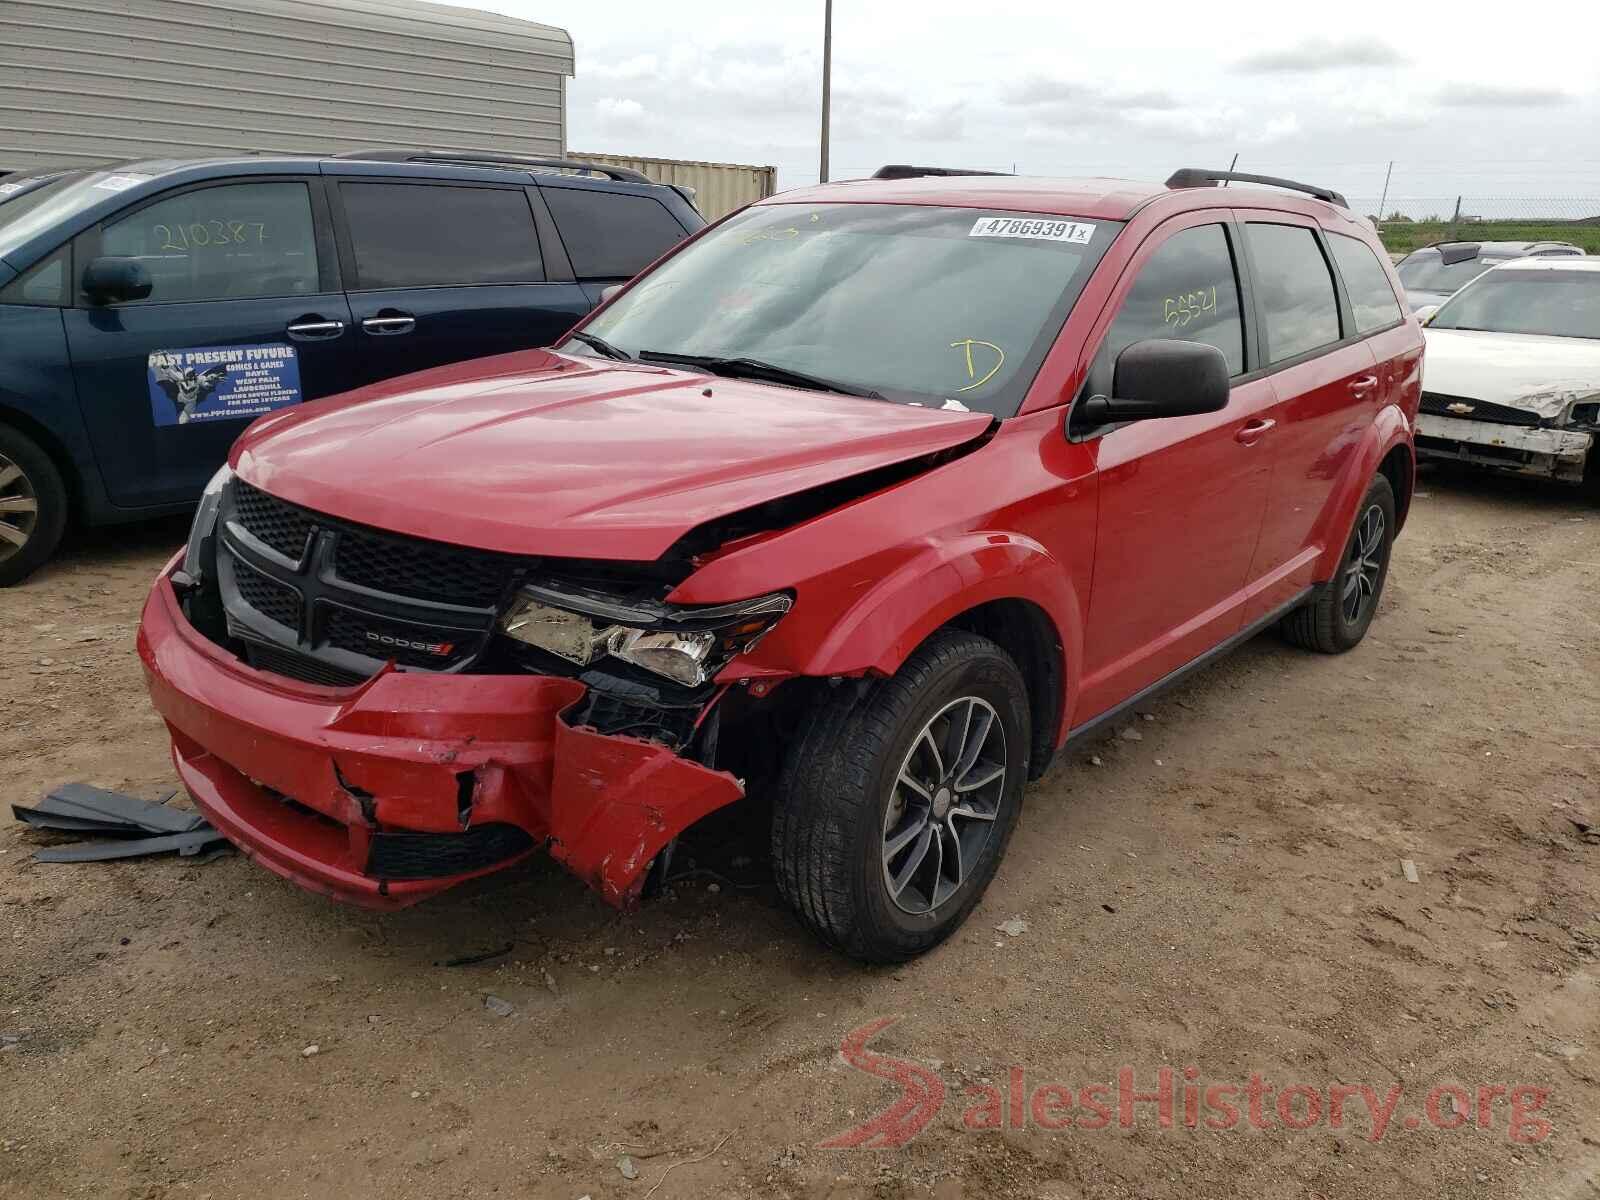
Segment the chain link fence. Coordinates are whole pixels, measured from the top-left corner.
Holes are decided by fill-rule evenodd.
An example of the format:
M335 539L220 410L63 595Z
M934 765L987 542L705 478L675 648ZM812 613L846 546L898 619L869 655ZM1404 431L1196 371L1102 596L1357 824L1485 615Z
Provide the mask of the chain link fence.
M1351 209L1374 218L1385 246L1393 253L1403 253L1432 242L1458 240L1558 241L1576 244L1590 254L1600 254L1600 197L1528 198L1457 195L1440 197L1391 197L1351 198Z

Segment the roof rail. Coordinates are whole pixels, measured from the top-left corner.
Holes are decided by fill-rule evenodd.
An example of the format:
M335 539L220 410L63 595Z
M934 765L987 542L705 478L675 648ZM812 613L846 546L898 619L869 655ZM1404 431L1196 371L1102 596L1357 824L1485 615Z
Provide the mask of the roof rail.
M334 159L373 161L431 163L514 167L552 170L588 171L618 181L641 183L656 183L648 177L634 169L575 159L533 157L499 152L474 150L438 151L377 149L345 152L329 156Z
M945 177L970 176L999 176L1007 173L973 169L936 167L922 167L899 164L890 164L879 168L870 178L884 180L893 180L935 176Z
M1210 186L1231 181L1275 186L1304 193L1341 207L1349 208L1348 202L1342 194L1332 190L1279 177L1195 168L1183 168L1173 173L1165 182L1168 188L1186 188Z

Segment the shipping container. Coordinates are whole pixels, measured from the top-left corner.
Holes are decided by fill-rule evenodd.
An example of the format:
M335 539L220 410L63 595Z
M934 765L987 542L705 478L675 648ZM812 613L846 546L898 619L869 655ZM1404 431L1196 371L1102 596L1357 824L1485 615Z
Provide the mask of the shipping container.
M776 167L579 152L573 151L571 158L634 169L655 181L695 189L695 204L706 218L713 221L730 212L773 194L776 189Z
M40 0L0 0L0 171L45 165L245 151L288 154L331 153L367 148L486 149L535 156L560 156L566 147L565 80L573 74L573 42L562 29L480 11L409 0Z

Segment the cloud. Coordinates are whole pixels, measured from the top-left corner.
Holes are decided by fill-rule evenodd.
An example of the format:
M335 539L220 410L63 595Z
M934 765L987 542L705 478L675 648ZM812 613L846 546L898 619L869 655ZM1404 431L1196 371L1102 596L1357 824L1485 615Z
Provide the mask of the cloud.
M1473 83L1454 85L1440 89L1434 96L1435 103L1450 107L1494 107L1515 108L1536 107L1568 103L1573 97L1568 93L1552 88L1530 87L1508 87Z
M601 125L609 132L624 133L644 129L651 123L644 106L635 99L607 96L600 99L594 104L594 111Z
M1398 65L1407 62L1406 57L1393 47L1375 38L1331 39L1314 35L1292 46L1249 55L1238 60L1235 65L1239 71L1252 74L1305 73L1351 68Z
M1081 112L1127 111L1132 110L1161 111L1177 109L1184 106L1178 98L1165 91L1156 89L1122 90L1112 86L1040 75L1030 75L1002 89L1002 97L1008 105L1025 108L1058 106Z

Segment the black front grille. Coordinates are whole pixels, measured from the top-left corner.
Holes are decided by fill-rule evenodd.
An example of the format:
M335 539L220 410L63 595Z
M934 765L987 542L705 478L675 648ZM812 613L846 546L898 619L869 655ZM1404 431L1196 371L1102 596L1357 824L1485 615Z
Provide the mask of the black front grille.
M235 479L224 496L218 551L223 595L230 631L252 643L251 663L306 682L345 684L373 675L387 660L408 670L457 671L476 659L491 639L500 606L513 590L532 560L379 531L299 508ZM269 621L290 630L292 637L271 628ZM259 652L263 642L272 649L269 656Z
M1538 427L1543 421L1536 413L1512 407L1464 397L1424 391L1421 400L1421 412L1453 418L1524 427ZM1450 405L1464 406L1471 411L1451 411Z
M295 562L301 559L314 524L313 515L304 510L273 497L236 479L232 484L233 516L253 537Z
M381 619L348 609L337 607L329 609L323 627L324 644L352 653L385 660L393 658L398 665L441 671L477 652L483 640L483 632L414 625Z
M530 835L517 826L501 823L490 823L455 834L401 833L374 833L371 838L366 874L377 879L401 880L438 878L470 872L495 865L530 849L534 845Z
M301 596L294 588L276 581L235 559L234 578L240 596L248 606L260 614L291 629L298 629L300 624Z
M291 651L251 641L246 641L246 661L254 668L304 682L333 687L346 687L361 683L368 677L359 673L342 670L313 658Z
M354 527L341 526L334 556L335 570L341 579L367 588L416 599L477 607L496 606L509 590L518 561L508 556L435 542L392 536Z

